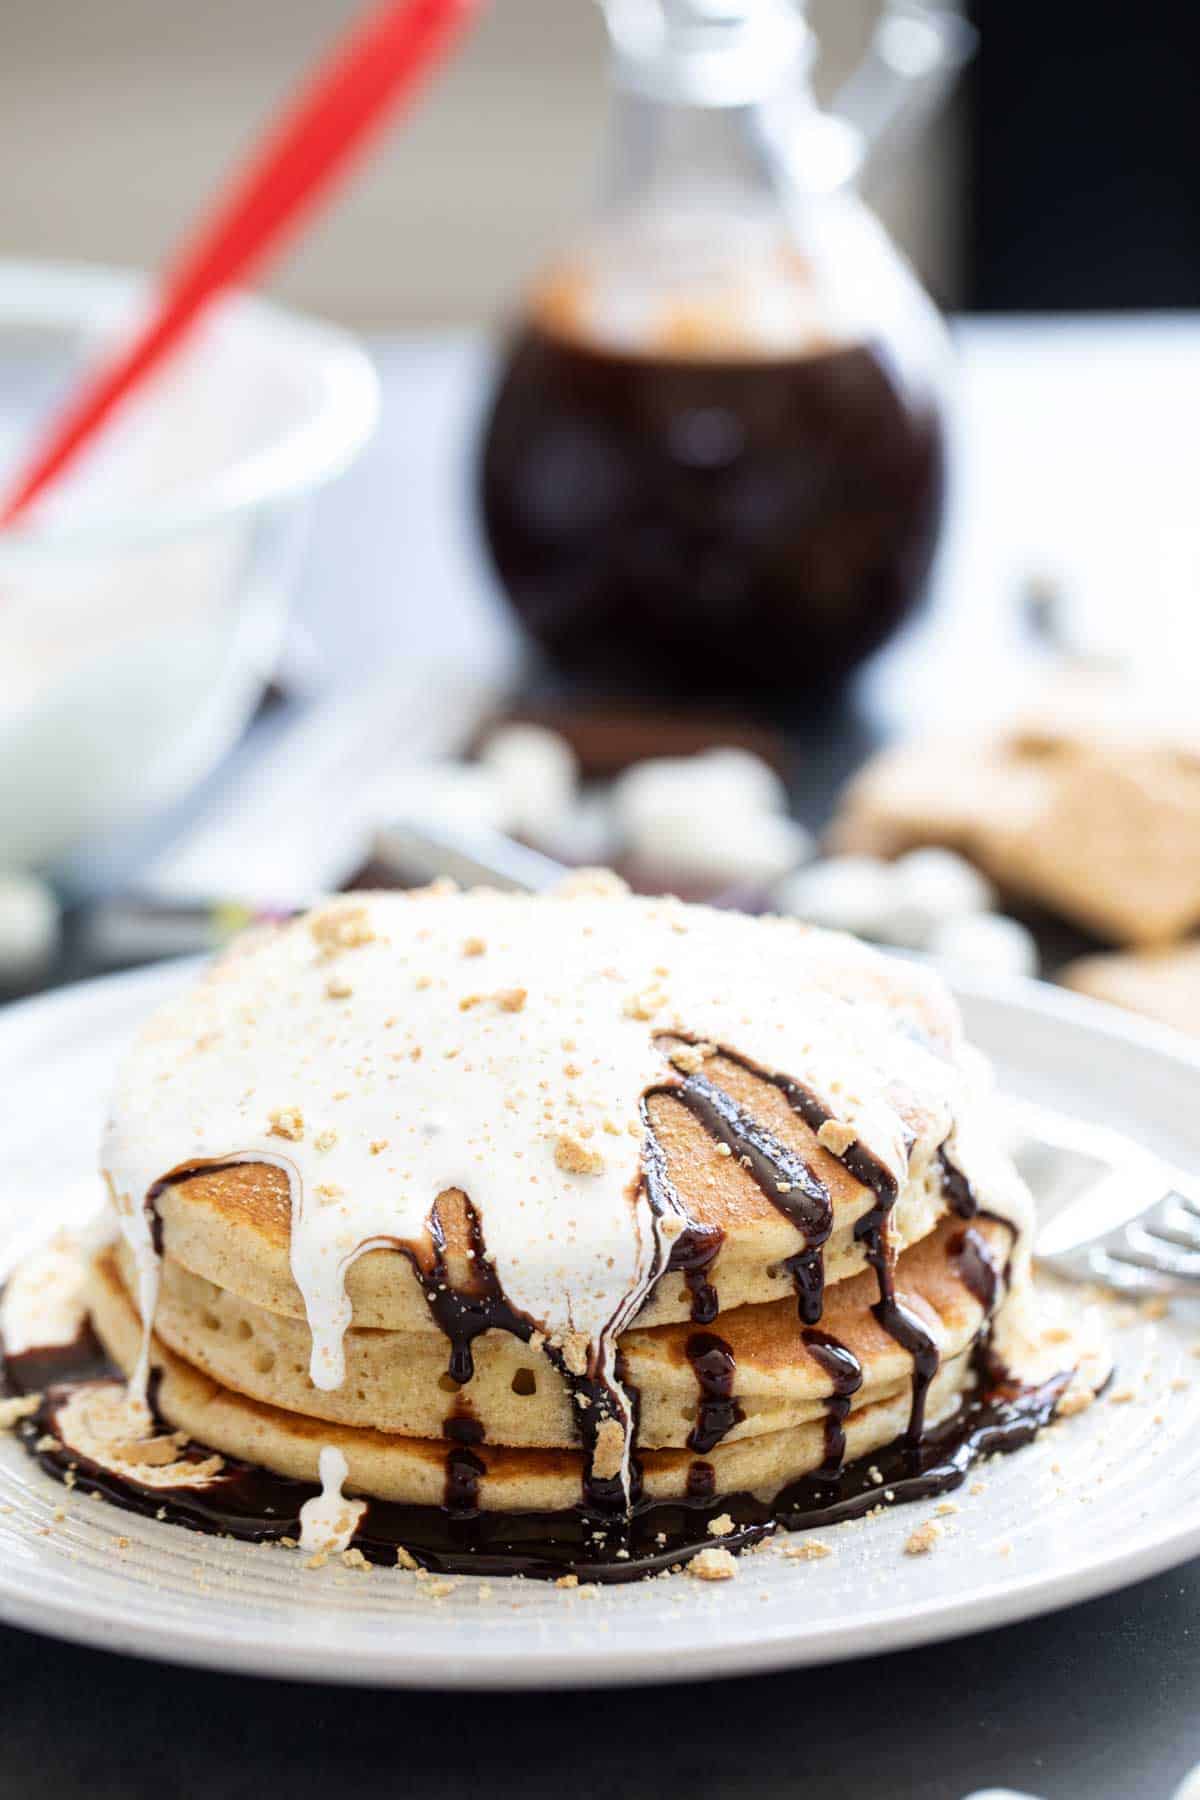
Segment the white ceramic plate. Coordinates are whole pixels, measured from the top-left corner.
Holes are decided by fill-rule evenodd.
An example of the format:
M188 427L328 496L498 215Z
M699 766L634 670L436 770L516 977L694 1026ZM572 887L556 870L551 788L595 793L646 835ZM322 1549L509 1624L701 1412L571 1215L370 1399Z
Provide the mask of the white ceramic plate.
M681 1575L587 1595L532 1582L457 1580L448 1594L398 1569L305 1571L297 1554L194 1535L65 1491L36 1468L11 1436L0 1439L0 1618L88 1644L176 1661L278 1676L413 1686L530 1687L663 1681L829 1661L939 1639L1032 1616L1134 1582L1200 1552L1200 1315L1181 1308L1161 1322L1130 1311L1116 1325L1117 1395L1043 1435L1034 1447L976 1470L932 1555L905 1556L904 1541L937 1507L933 1500L821 1534L834 1553L822 1561L785 1560L777 1547L742 1558L736 1580L710 1585ZM88 984L0 1013L0 1269L28 1239L96 1204L93 1157L114 1055L144 1012L182 978L178 967ZM1075 998L1028 982L1002 991L963 991L969 1028L1011 1092L1126 1130L1184 1167L1200 1171L1200 1049Z

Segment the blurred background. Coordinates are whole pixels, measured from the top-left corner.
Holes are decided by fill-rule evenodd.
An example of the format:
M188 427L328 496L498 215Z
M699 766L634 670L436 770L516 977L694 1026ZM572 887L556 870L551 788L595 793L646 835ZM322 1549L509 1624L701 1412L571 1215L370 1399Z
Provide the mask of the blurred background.
M1116 0L977 0L966 10L982 31L981 51L953 99L905 164L880 183L879 211L943 305L978 310L1189 306L1200 291L1200 178L1192 152L1191 83L1200 50L1200 20L1186 0L1158 0L1152 23ZM353 0L213 0L199 8L174 0L44 0L6 8L0 69L0 153L11 176L0 190L0 241L11 252L153 266L182 218L339 26L355 15ZM299 305L363 327L496 319L573 218L592 181L605 104L605 29L590 0L498 0L439 85L438 98L384 145L339 205L269 283L272 291ZM863 48L879 10L873 0L815 0L809 12L823 48L817 87L827 99Z
M593 0L498 0L439 83L437 98L385 143L340 204L269 285L287 301L359 326L498 320L562 233L576 222L581 201L591 191L606 102L606 32ZM270 104L280 99L357 9L351 0L217 0L199 9L171 0L110 0L82 10L71 0L9 9L0 74L0 152L24 174L0 193L0 241L25 253L152 265L180 223L180 212L252 137ZM962 300L962 119L941 122L887 197L889 219L935 289L953 304ZM819 0L812 14L823 45L821 85L828 94L862 51L879 10L873 0Z
M1113 0L922 5L917 1L493 0L437 75L260 283L280 311L232 298L0 545L0 983L8 993L219 941L233 923L333 885L493 867L517 846L564 862L613 861L637 884L772 906L1008 972L1050 973L1186 1025L1200 1018L1200 954L1200 816L1193 686L1200 543L1193 520L1191 422L1200 391L1200 184L1190 125L1200 15L1168 0L1147 21ZM72 380L132 334L163 260L297 85L363 13L351 0L95 0L6 7L0 34L0 472L9 482ZM507 865L513 880L548 880L550 865Z

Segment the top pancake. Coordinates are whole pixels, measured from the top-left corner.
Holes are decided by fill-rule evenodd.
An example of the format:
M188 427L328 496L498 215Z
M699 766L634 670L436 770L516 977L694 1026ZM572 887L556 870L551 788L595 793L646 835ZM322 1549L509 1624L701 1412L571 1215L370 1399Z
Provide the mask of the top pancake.
M304 1304L289 1267L292 1207L288 1178L273 1166L249 1163L204 1170L167 1186L156 1202L167 1253L195 1273L269 1311L303 1318ZM764 1193L750 1172L734 1156L724 1156L703 1127L669 1094L651 1097L647 1116L665 1157L668 1173L696 1226L720 1235L720 1247L708 1272L722 1311L791 1293L786 1260L804 1247L804 1236ZM708 1060L704 1073L787 1148L796 1152L830 1191L834 1225L824 1253L826 1285L830 1287L864 1269L864 1254L853 1227L875 1203L875 1195L826 1149L773 1085L724 1057ZM438 1332L410 1257L391 1247L367 1251L348 1271L346 1284L356 1326ZM946 1208L939 1165L930 1161L904 1185L892 1213L890 1234L899 1252L934 1229ZM470 1215L461 1191L450 1190L436 1202L450 1286L469 1291L472 1285ZM693 1300L682 1274L667 1271L636 1316L641 1326L689 1319ZM417 1259L428 1274L433 1270L433 1244L427 1235L417 1244Z

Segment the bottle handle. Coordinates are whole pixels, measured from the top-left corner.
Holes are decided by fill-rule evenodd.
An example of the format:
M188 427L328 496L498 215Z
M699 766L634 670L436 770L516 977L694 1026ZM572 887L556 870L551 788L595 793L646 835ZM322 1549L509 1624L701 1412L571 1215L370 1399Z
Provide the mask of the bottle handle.
M861 150L860 170L869 170L885 144L890 154L910 140L931 116L974 51L978 33L954 6L929 4L924 0L887 0L864 58L836 92L830 111L835 118L853 131Z

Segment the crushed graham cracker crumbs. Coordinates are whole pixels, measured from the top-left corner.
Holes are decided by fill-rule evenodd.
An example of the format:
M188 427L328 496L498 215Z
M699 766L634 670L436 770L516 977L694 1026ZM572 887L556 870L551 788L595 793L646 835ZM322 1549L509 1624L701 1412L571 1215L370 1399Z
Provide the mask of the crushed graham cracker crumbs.
M369 1149L369 1153L373 1156L381 1154L388 1149L390 1140L386 1139L375 1139L370 1142Z
M584 1333L570 1332L553 1341L555 1347L561 1349L563 1363L570 1374L581 1377L587 1374L589 1358L590 1341Z
M315 1149L320 1152L326 1152L333 1148L338 1140L338 1135L336 1130L332 1128L325 1128L316 1135L313 1141Z
M342 999L351 997L353 990L352 984L340 975L330 976L325 985L325 993L328 998L335 999Z
M579 1579L576 1574L570 1573L556 1579L554 1584L556 1588L563 1589L573 1589L579 1587Z
M708 1534L717 1537L729 1535L735 1530L735 1522L727 1512L709 1521L707 1527Z
M1169 1299L1163 1296L1149 1296L1140 1301L1138 1305L1138 1311L1143 1318L1150 1321L1158 1321L1166 1318L1170 1314L1171 1308Z
M305 1562L304 1567L309 1570L317 1570L325 1567L329 1559L327 1553L323 1551L317 1551Z
M790 1560L814 1561L823 1559L833 1554L832 1547L821 1539L805 1538L801 1543L783 1547L782 1554L784 1558Z
M461 948L464 957L477 957L486 953L487 946L485 940L478 936L471 936L464 940Z
M406 1547L402 1545L396 1545L396 1562L398 1566L408 1570L417 1570L421 1566Z
M601 1480L611 1480L619 1474L623 1465L625 1449L625 1435L617 1421L606 1417L600 1423L596 1435L592 1466L592 1475Z
M496 1005L500 1010L509 1013L518 1013L524 1009L528 996L528 990L522 987L516 987L498 991L493 997Z
M944 1517L956 1515L961 1510L959 1506L956 1502L947 1500L940 1503L935 1510L937 1515Z
M694 1074L700 1071L705 1061L717 1054L716 1046L706 1042L702 1042L692 1045L682 1045L671 1052L669 1059L673 1066L685 1074Z
M0 1430L11 1430L23 1419L32 1415L38 1409L42 1398L41 1393L0 1400Z
M567 899L595 897L600 898L619 897L630 892L628 884L612 870L601 867L581 867L564 876L549 890L555 897Z
M564 1134L556 1138L554 1156L555 1164L565 1172L583 1175L598 1175L604 1170L604 1158L600 1152L589 1148L576 1137Z
M711 1582L732 1579L738 1573L735 1558L726 1548L710 1547L702 1550L686 1564L686 1573L695 1579Z
M1095 1397L1089 1389L1082 1387L1070 1387L1061 1397L1055 1409L1055 1417L1066 1418L1075 1416L1091 1407Z
M817 1133L817 1141L825 1149L835 1156L841 1156L853 1145L857 1138L857 1133L852 1127L838 1120L830 1119L822 1124Z
M269 1128L268 1135L291 1141L301 1141L304 1136L304 1118L300 1109L293 1107L277 1108L269 1114Z
M118 1461L135 1466L166 1466L179 1460L180 1452L188 1440L184 1432L176 1432L171 1434L136 1440L115 1440L106 1444L105 1448L108 1455Z
M370 925L367 909L360 905L340 905L321 909L309 919L309 930L320 951L327 956L335 955L338 951L364 946L374 941L376 935Z
M1110 1405L1121 1405L1130 1403L1136 1400L1136 1394L1133 1388L1125 1387L1114 1391L1108 1396Z
M911 1556L924 1555L932 1552L943 1534L943 1527L939 1525L935 1519L929 1519L911 1533L904 1546L905 1554Z
M371 1572L372 1566L361 1550L356 1547L351 1547L341 1552L341 1562L344 1567L367 1573Z

